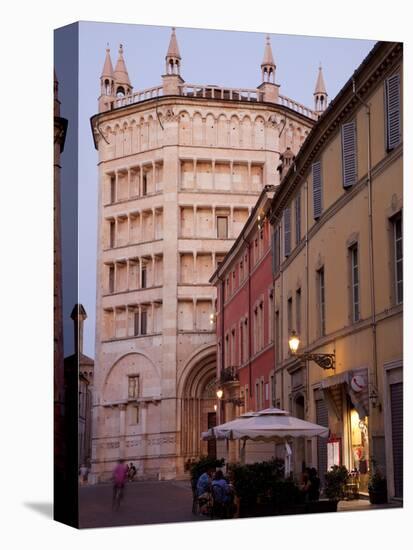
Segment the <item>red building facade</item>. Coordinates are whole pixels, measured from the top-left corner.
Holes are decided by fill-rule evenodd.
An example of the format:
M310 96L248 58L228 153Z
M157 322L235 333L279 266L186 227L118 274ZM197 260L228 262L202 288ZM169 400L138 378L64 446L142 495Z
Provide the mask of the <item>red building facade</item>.
M251 214L238 238L213 275L211 281L217 288L217 309L216 320L217 342L217 384L223 393L218 406L218 424L229 420L244 412L263 409L273 405L274 340L273 335L273 290L271 240L271 225L266 217L274 192L274 186L265 186Z

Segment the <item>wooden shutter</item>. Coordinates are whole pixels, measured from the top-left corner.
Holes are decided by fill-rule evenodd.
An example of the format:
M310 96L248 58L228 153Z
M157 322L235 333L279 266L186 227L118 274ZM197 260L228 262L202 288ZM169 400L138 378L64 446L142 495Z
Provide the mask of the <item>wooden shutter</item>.
M393 463L394 479L394 488L396 497L403 497L403 382L390 385L391 416L392 434Z
M301 240L301 193L299 192L295 200L295 233L296 245L300 245L299 244Z
M322 211L322 188L321 167L321 163L317 162L312 165L313 194L313 215L314 219L318 219L321 215Z
M387 150L390 150L394 148L399 144L401 139L400 110L400 78L399 74L396 74L386 80L386 92L385 96L386 100L386 122L387 144Z
M350 187L357 182L357 172L356 139L356 125L354 121L342 125L342 154L343 176L343 187L345 188Z
M291 252L291 209L292 208L288 207L284 209L284 254L285 256L289 256Z
M276 274L279 272L280 264L280 237L279 226L276 226L273 234L272 245L272 251L273 269L273 273Z

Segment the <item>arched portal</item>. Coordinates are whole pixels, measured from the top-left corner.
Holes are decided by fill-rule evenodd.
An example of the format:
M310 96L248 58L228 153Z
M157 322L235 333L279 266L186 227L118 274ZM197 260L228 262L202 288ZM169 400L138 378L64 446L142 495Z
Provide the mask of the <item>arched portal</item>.
M216 421L214 406L216 402L215 391L216 369L216 355L215 346L208 346L208 348L198 353L189 360L185 368L181 381L181 419L181 450L180 454L184 463L188 460L197 458L201 455L214 454L214 447L206 441L201 441L201 433L214 425Z

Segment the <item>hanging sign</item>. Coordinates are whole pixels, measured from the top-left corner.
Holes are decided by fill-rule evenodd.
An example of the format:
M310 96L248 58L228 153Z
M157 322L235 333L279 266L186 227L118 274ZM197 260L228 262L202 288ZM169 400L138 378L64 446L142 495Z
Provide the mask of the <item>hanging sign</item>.
M364 376L360 375L356 375L351 378L351 379L350 383L351 387L354 392L359 392L366 388L366 382Z

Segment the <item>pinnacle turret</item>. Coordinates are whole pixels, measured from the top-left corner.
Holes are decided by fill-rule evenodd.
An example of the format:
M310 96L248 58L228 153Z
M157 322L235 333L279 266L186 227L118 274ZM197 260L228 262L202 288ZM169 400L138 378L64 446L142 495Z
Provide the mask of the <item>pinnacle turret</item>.
M115 66L114 75L115 87L116 95L126 95L130 94L132 90L132 86L129 77L125 62L123 55L123 46L124 45L120 44L118 54L118 59Z
M270 40L270 38L267 34L265 47L263 60L261 64L262 76L262 82L270 82L275 83L275 73L276 67L273 55Z
M110 50L108 46L106 49L106 55L104 64L101 75L101 78L104 78L113 79L113 67L110 54Z
M314 103L316 112L321 113L326 109L327 105L327 101L328 95L326 90L326 86L324 80L321 64L320 64L317 77L314 94Z
M181 58L180 54L177 40L175 32L175 27L172 27L172 32L167 53L165 58L166 62L166 74L175 74L180 75L180 68Z

